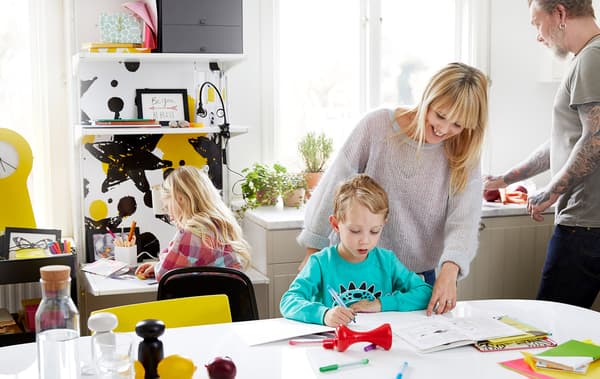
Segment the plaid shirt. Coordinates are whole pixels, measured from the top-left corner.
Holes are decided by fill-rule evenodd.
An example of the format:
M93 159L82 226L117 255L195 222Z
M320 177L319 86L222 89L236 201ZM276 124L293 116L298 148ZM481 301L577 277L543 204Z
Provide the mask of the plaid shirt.
M168 271L175 268L194 266L207 266L228 267L237 269L241 269L241 265L236 255L232 250L231 245L222 245L212 236L205 237L207 243L203 243L202 238L186 230L178 230L166 249L160 255L160 259L155 268L155 276L158 281Z

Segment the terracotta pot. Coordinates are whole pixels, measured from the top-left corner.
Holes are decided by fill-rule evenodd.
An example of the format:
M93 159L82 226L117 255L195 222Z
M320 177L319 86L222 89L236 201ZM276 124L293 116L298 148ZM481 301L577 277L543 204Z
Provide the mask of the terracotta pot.
M304 201L305 192L305 188L300 188L292 191L287 194L288 195L283 196L283 203L284 207L300 207Z
M323 174L323 172L308 172L304 174L307 184L306 199L309 199L312 192L317 185L321 178Z

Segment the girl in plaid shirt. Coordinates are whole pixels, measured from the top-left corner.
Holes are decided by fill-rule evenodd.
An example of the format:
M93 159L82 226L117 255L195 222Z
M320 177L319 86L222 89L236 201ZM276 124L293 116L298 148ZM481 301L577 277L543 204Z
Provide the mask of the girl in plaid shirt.
M167 247L159 256L159 262L142 263L136 271L136 275L146 278L154 276L159 280L164 273L175 268L193 266L211 266L228 267L242 270L249 266L250 260L249 246L242 236L242 231L233 214L223 201L219 193L205 173L193 167L187 166L181 166L170 173L164 181L162 191L162 199L173 222L177 228L177 232Z

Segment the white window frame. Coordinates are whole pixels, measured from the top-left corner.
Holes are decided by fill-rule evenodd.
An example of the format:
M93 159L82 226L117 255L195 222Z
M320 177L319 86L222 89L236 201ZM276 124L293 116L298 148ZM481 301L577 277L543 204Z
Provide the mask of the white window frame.
M263 143L262 160L273 161L277 160L274 146L281 139L280 127L278 83L280 75L278 58L279 34L279 0L266 0L261 3L262 34L261 39L262 44L261 53L263 86L262 91ZM456 0L456 54L457 60L477 67L489 76L490 70L490 0ZM379 79L380 75L381 37L381 0L360 0L360 8L361 26L364 30L359 41L361 55L360 62L361 72L367 72L360 79L360 110L361 114L381 104ZM269 62L273 62L271 67Z

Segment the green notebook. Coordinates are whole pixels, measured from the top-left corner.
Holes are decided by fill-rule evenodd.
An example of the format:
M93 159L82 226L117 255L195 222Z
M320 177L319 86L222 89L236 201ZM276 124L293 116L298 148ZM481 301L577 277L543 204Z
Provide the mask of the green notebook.
M570 357L575 356L586 357L590 357L595 360L600 358L600 346L575 340L570 340L566 342L535 355L543 357Z

